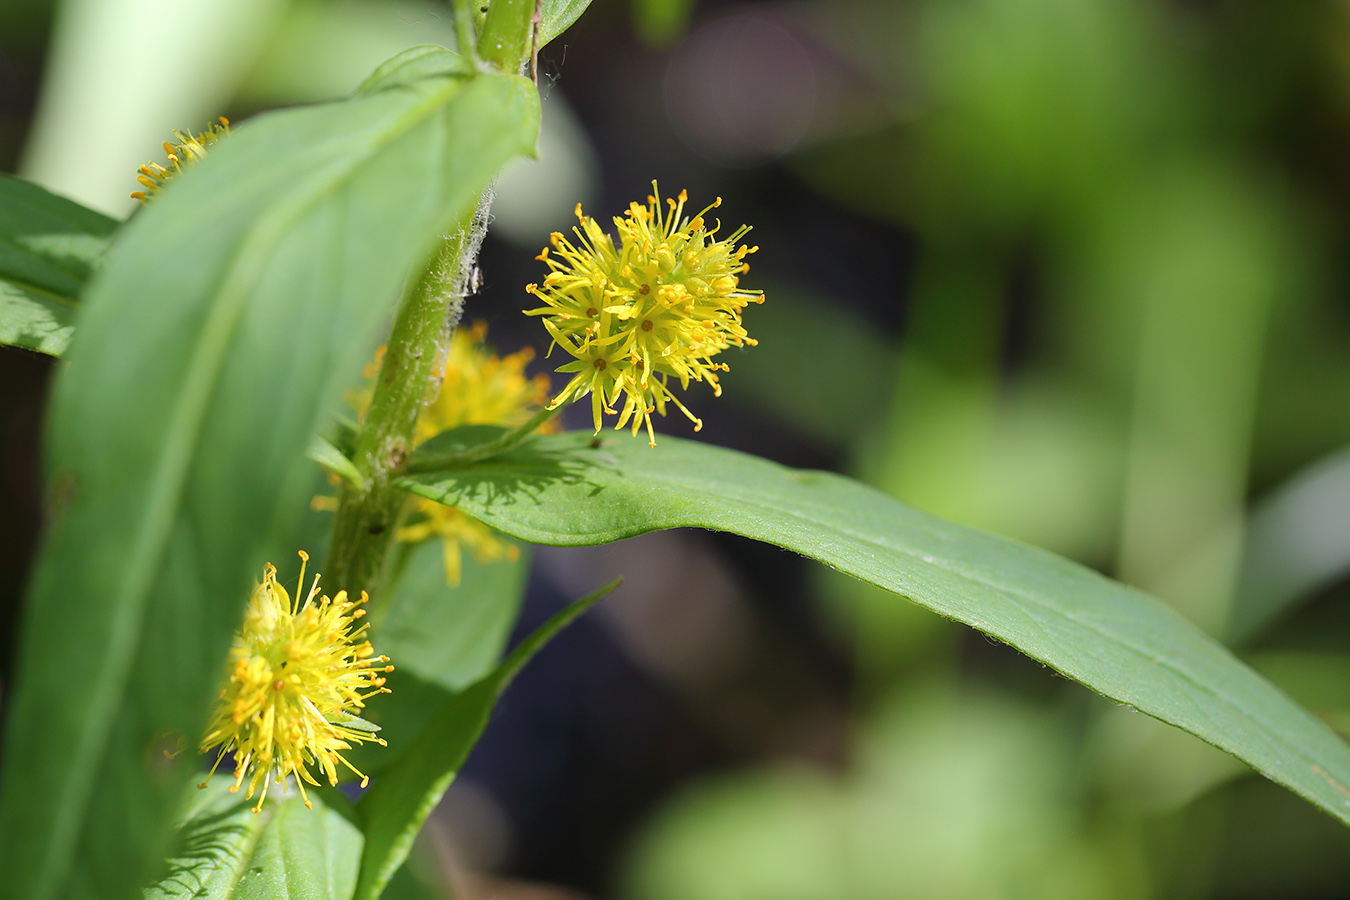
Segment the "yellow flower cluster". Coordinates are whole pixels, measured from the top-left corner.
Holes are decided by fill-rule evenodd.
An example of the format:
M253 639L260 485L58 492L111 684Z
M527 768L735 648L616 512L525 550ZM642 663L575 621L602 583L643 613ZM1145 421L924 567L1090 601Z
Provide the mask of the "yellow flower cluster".
M165 167L151 161L140 167L137 180L146 190L133 192L130 196L144 204L163 189L164 184L188 167L204 158L208 148L230 132L229 121L222 115L204 131L196 135L175 130L173 134L178 143L163 142L163 146L169 165Z
M480 321L455 331L440 378L439 394L423 411L416 425L415 440L417 444L461 425L482 424L510 427L523 425L548 399L549 381L546 375L525 376L525 368L535 355L530 347L500 358L485 347L487 324ZM396 537L403 542L418 542L438 535L442 539L446 580L451 587L459 584L462 573L462 551L466 547L481 566L499 560L516 560L519 556L518 546L500 538L492 529L454 508L419 497L410 522L396 531Z
M720 197L696 216L685 216L686 192L662 202L654 182L646 207L632 202L624 216L612 219L619 235L618 244L577 206L576 244L557 232L539 257L551 270L542 283L525 288L547 304L526 314L541 316L554 344L575 358L557 370L574 376L550 404L551 408L591 393L595 429L600 431L603 413L620 415L616 428L631 423L634 435L644 424L654 447L651 413L663 414L669 400L700 428L702 424L671 391L670 378L687 390L690 381L707 381L720 396L718 373L729 368L712 358L729 347L755 345L742 325L742 312L748 304L764 302L762 292L739 289L739 276L750 268L743 260L758 247L735 245L751 229L743 225L722 240L715 239L721 223L709 229L704 216L721 203ZM623 396L622 410L613 409Z
M368 625L355 623L365 615L366 594L354 602L341 590L333 599L319 593L317 573L303 603L305 552L300 553L302 563L295 603L275 578L275 567L265 566L263 582L253 590L240 632L236 635L227 666L228 679L199 750L203 753L221 747L210 773L200 786L204 789L224 757L233 750L236 780L229 790L238 791L247 776L249 800L261 785L261 794L253 811L259 813L271 782L282 785L291 774L310 808L303 784L319 785L306 766L317 764L333 786L338 782L336 766L340 763L362 778L363 788L369 780L346 760L339 752L366 741L387 745L369 731L350 726L367 698L388 691L383 673L394 671L387 657L376 655L365 635Z
M529 378L525 374L526 366L534 359L534 349L527 347L504 357L491 353L486 346L487 324L479 319L467 328L461 327L455 331L440 377L441 381L436 399L424 409L416 426L415 439L417 444L458 426L475 424L514 427L525 423L548 400L549 378L541 373Z

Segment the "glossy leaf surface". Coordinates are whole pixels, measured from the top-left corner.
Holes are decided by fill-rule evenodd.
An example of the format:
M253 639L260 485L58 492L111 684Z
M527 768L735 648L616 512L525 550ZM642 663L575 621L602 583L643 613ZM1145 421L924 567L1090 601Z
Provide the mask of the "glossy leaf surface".
M665 436L651 449L643 438L608 437L594 446L587 434L536 437L510 453L455 471L409 477L403 484L419 495L449 503L525 541L564 546L600 544L659 529L693 526L733 532L801 553L985 632L1099 692L1185 730L1229 752L1350 824L1350 748L1323 724L1182 617L1153 599L1045 551L945 522L844 477L824 472L791 470L751 456Z

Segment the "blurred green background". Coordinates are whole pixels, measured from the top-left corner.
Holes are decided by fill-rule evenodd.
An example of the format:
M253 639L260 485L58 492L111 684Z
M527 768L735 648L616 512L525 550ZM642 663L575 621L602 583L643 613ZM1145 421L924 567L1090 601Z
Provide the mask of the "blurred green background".
M1339 0L830 0L742 3L725 0L599 0L541 59L544 124L540 158L503 173L482 263L486 286L468 309L503 350L547 343L518 313L540 266L531 257L579 201L603 219L647 192L651 178L702 203L721 194L728 223L752 222L760 249L746 283L770 297L745 318L760 347L731 355L725 398L693 397L707 439L790 463L844 470L920 508L1069 555L1168 601L1342 731L1350 733L1350 254L1350 4ZM990 641L785 554L730 537L677 531L590 550L536 552L522 629L614 572L630 578L622 593L547 650L516 686L422 840L416 870L432 886L468 897L754 900L1350 897L1350 832L1197 740L1097 698ZM0 166L111 214L130 214L135 170L173 129L346 94L381 60L414 43L454 44L447 8L417 0L0 0ZM36 446L50 360L9 347L0 351L5 636L8 646L38 519Z

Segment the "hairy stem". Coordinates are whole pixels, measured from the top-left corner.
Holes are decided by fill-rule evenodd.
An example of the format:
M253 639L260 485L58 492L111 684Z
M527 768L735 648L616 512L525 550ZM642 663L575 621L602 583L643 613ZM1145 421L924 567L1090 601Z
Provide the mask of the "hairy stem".
M392 486L412 448L417 417L439 386L439 374L454 329L459 320L473 267L484 235L492 193L485 191L477 208L443 242L420 277L410 284L399 306L370 402L351 457L363 480L359 484L343 483L324 572L334 589L344 589L354 595L364 591L376 597L393 537L408 501L406 494Z

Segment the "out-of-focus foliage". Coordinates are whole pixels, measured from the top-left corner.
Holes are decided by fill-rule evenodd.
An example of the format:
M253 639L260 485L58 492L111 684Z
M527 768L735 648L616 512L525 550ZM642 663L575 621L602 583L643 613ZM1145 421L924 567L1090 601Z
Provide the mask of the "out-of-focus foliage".
M833 93L786 164L823 197L916 234L918 254L903 321L899 342L866 331L828 291L774 290L757 323L767 336L760 357L737 363L756 402L823 446L843 447L864 479L921 508L1070 554L1158 594L1209 631L1269 650L1252 657L1260 669L1345 734L1342 673L1348 646L1341 628L1309 638L1298 627L1299 608L1342 581L1350 549L1340 447L1350 441L1350 338L1334 253L1344 243L1346 204L1333 156L1346 121L1347 10L1339 5L1179 4L1125 0L836 0L796 14L775 6L756 13L816 40L815 82ZM1211 749L1124 711L1092 707L1046 728L1084 736L1062 744L1061 798L1103 854L1068 879L1068 896L1203 896L1234 880L1214 876L1220 847L1242 844L1258 825L1222 815L1237 768ZM633 897L885 896L926 882L922 864L874 881L842 879L838 854L867 819L839 798L875 776L873 757L861 750L836 774L755 770L696 787L657 818L636 852ZM854 640L863 747L887 715L909 715L912 728L935 741L934 759L969 760L971 742L984 742L999 788L971 796L963 778L923 780L930 802L911 792L893 800L957 844L965 823L999 818L1006 786L1039 769L999 752L1008 721L964 735L922 718L935 701L902 687L914 678L960 680L964 655L947 626L900 611L885 596L842 578L821 577L818 584ZM1315 821L1285 822L1309 849L1296 865L1268 852L1244 866L1279 897L1350 883ZM989 851L972 847L963 859L974 887L950 896L1053 896L1049 885L1030 890ZM947 720L977 720L990 694L976 685L946 688ZM897 822L885 858L907 861L915 841L936 869L944 856ZM1029 815L1022 838L1054 846L1058 827ZM791 377L759 378L773 356L796 361ZM816 396L799 385L826 386L833 404L793 401ZM965 819L944 824L947 807L964 810ZM930 885L913 896L949 895Z
M1140 851L1106 823L1092 823L1075 796L1071 746L1063 720L1009 697L955 692L951 687L927 685L888 699L859 731L853 763L846 774L787 767L727 777L688 793L667 813L633 862L629 895L642 900L666 900L694 896L717 900L885 900L898 894L966 900L994 897L1088 900L1148 897Z
M0 344L19 346L58 356L64 351L72 333L76 297L106 247L117 222L19 179L0 177Z

